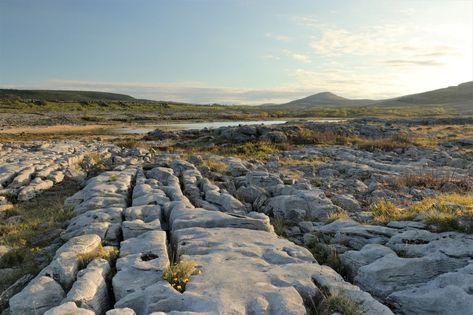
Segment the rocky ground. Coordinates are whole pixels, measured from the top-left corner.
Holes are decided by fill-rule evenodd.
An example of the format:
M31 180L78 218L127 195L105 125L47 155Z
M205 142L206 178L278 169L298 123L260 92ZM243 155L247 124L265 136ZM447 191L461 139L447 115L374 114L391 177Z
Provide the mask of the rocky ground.
M98 142L13 145L3 144L1 169L3 204L17 204L42 193L37 184L50 181L52 187L56 174L84 180L82 189L67 199L65 204L72 209L72 215L60 231L52 257L38 274L20 279L0 295L5 314L333 314L473 314L473 194L473 157L467 132L459 133L448 121L447 132L456 135L445 138L436 137L441 133L429 122L430 138L426 146L425 121L368 123L359 121L348 124L288 124L280 126L247 126L198 131L169 132L157 131L148 135L146 144L154 149L128 149ZM105 165L104 171L91 171L99 162ZM456 123L460 130L467 130L469 125ZM156 153L155 149L175 151L171 153ZM9 246L3 246L3 255L8 256Z

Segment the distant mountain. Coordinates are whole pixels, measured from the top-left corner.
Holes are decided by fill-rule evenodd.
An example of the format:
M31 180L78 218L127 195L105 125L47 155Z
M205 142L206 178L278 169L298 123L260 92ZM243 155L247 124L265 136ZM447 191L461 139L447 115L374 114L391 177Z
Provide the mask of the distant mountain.
M418 105L426 106L433 105L454 105L464 107L470 110L473 105L473 80L459 85L416 94L408 95L390 99L382 100L356 99L350 99L339 96L330 92L324 92L315 94L307 97L282 104L266 104L261 106L265 108L292 108L296 109L307 108L342 107L369 106L390 106L397 107L401 106Z
M355 100L342 97L330 92L322 92L300 99L296 100L283 104L266 104L261 106L268 108L276 108L280 107L289 108L304 108L319 107L328 106L332 107L336 106L339 107L356 106L369 105L376 101L361 99Z
M49 101L63 101L70 102L93 101L135 101L136 99L128 95L122 94L91 91L78 91L56 90L27 90L5 89L0 89L0 99L27 99Z

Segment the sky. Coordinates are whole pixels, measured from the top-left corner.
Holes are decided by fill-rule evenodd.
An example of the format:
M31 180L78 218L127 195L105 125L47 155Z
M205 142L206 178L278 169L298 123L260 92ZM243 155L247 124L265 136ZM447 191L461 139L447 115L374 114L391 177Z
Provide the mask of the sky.
M0 0L0 88L94 90L124 93L141 98L201 103L246 104L279 103L321 92L329 91L347 98L383 99L450 86L473 80L473 0L171 0Z

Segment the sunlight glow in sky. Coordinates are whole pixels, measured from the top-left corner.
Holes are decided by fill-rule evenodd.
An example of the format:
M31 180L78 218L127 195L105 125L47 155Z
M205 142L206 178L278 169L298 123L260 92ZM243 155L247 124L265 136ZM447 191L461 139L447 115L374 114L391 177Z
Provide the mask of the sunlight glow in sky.
M184 0L178 1L150 0L0 0L0 87L14 88L73 89L119 92L142 98L202 103L255 104L287 101L319 92L330 91L344 97L381 99L430 90L473 80L473 0L297 0Z

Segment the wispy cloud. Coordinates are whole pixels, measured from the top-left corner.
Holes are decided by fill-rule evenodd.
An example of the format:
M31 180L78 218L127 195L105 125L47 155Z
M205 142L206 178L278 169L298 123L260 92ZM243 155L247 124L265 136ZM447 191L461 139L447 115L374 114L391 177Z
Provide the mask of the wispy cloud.
M310 63L311 62L310 58L307 54L294 52L289 50L285 50L283 51L285 55L294 60L299 61L306 63Z
M285 42L289 42L291 39L290 37L285 35L279 34L270 33L266 33L265 36L272 39L279 41Z
M390 66L399 67L420 66L439 66L443 65L443 63L435 60L411 60L403 59L405 60L399 59L394 59L390 60L385 60L384 63Z
M280 57L273 54L266 54L262 56L261 57L261 58L269 60L278 60L282 59Z

